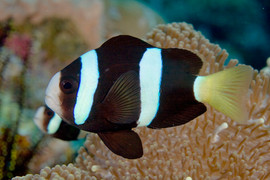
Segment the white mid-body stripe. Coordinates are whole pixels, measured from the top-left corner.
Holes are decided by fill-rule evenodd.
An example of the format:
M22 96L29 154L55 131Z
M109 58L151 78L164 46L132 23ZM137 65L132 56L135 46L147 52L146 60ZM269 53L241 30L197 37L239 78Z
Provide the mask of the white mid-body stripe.
M81 65L80 80L80 84L78 90L76 102L74 110L74 115L75 123L78 125L84 124L90 113L92 107L94 96L95 93L97 88L99 76L98 61L98 59L97 54L95 50L91 50L81 56Z
M52 134L56 133L56 132L59 128L62 121L62 119L55 113L53 117L51 118L49 123L47 127L47 130L48 134Z
M141 99L141 111L140 116L138 122L138 126L145 126L149 125L156 115L157 112L159 108L160 92L160 88L162 73L162 62L161 49L155 48L148 48L145 52L141 60L139 65L140 67L139 78L140 76Z

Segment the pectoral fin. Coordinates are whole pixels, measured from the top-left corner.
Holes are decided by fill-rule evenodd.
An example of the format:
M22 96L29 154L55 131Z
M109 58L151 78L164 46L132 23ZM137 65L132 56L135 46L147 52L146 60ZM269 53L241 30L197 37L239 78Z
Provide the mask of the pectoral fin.
M139 78L138 74L134 71L129 71L120 76L115 82L109 91L107 95L102 103L101 107L102 109L102 113L108 121L118 124L127 124L135 122L138 120L140 112L140 95Z
M137 133L131 130L120 130L122 131L117 131L98 133L98 134L101 139L104 143L110 150L116 154L121 156L125 158L132 159L140 158L143 154L143 150L142 145L140 138Z

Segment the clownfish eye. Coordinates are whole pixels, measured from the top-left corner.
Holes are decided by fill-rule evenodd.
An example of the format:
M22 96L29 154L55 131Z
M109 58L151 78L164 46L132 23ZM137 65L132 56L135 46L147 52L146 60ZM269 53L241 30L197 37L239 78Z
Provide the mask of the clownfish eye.
M63 82L62 80L62 85L63 89L68 90L68 89L72 89L72 83L70 81L64 80Z
M63 93L68 94L70 94L76 91L77 89L78 84L77 81L70 77L65 77L67 78L63 78L60 83L60 87Z
M47 115L50 117L53 116L53 112L51 111L47 111Z
M45 117L49 118L53 117L54 113L51 109L47 108L46 108L44 112Z

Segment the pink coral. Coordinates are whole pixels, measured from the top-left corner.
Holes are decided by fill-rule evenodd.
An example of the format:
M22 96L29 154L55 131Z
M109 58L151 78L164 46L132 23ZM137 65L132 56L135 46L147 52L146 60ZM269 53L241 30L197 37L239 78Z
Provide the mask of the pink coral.
M23 0L16 0L16 2L8 0L0 0L0 21L6 20L11 17L16 23L22 23L25 21L29 21L30 23L37 24L46 19L53 18L67 19L71 20L91 49L98 47L103 39L120 33L125 34L131 34L134 36L140 37L152 28L159 23L163 22L162 18L155 13L150 9L136 1L130 0L127 1L117 0L112 1L108 0L81 0L77 1L71 0L33 0L29 1Z
M5 43L6 46L10 49L18 56L24 61L26 61L30 54L31 44L32 42L29 36L28 35L24 35L14 34L7 38L7 39Z

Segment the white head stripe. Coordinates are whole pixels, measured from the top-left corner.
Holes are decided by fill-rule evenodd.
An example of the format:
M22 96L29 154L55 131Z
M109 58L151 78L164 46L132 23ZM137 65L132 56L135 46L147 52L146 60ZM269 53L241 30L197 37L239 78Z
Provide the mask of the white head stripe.
M140 79L141 97L141 111L140 116L138 122L138 126L145 126L149 125L156 115L157 112L159 107L160 91L160 86L162 74L162 64L161 49L155 48L148 48L145 52L140 62L140 70L139 75Z
M47 129L48 134L53 134L59 129L62 119L55 113L53 117L51 118L49 123Z
M95 50L91 50L81 56L81 65L80 80L80 84L78 90L76 102L74 110L74 115L75 123L78 125L84 124L90 113L92 107L94 96L95 93L97 88L99 76L98 63L98 59L97 54Z

